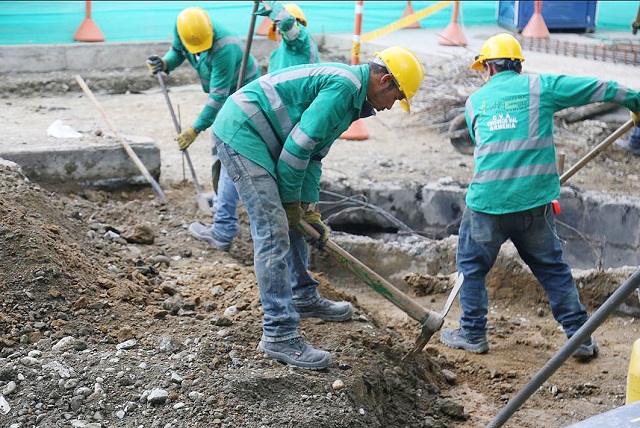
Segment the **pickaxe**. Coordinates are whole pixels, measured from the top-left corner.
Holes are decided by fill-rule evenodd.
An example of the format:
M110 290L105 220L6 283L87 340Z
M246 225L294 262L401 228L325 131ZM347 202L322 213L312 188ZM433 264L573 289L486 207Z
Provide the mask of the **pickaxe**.
M195 188L197 196L197 203L198 207L202 212L211 213L208 200L205 194L203 193L198 181L197 177L188 152L185 148L182 153L187 162ZM171 116L177 133L181 134L181 127L174 112L162 74L159 71L156 75L163 92Z
M459 273L456 280L454 287L449 296L442 312L437 313L422 306L346 251L331 240L327 240L322 248L340 264L348 269L365 282L369 286L411 317L420 323L422 329L416 340L415 346L404 356L403 360L416 353L422 351L434 333L442 327L444 320L463 282L463 275ZM316 240L320 239L320 233L303 219L300 223L304 232Z

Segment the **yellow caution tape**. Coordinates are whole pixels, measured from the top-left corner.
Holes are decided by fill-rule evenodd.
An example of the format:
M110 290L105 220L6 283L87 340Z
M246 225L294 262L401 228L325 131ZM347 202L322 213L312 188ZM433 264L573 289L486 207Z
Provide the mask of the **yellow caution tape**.
M428 16L443 9L453 3L453 1L442 1L419 11L402 18L386 26L362 35L361 42L364 43L404 28L415 23Z

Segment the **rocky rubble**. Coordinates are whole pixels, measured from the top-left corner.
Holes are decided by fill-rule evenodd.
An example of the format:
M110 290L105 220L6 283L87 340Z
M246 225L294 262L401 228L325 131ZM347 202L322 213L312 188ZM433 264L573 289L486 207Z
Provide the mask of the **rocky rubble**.
M252 268L235 262L229 255L206 249L188 238L185 228L193 207L158 204L148 189L116 194L93 191L62 195L27 181L15 166L0 166L0 235L3 243L0 253L0 410L3 426L92 427L126 426L131 427L339 427L448 427L468 418L460 404L440 396L441 387L448 383L435 356L421 355L414 361L400 362L408 347L399 333L378 323L377 319L359 307L356 320L336 326L306 319L301 326L307 341L332 352L335 362L327 371L315 372L289 368L262 356L255 348L260 335L261 310ZM135 244L137 235L122 233L142 224L155 233L154 239ZM321 274L323 294L358 302L354 297L335 290ZM179 200L181 189L167 189L170 200Z

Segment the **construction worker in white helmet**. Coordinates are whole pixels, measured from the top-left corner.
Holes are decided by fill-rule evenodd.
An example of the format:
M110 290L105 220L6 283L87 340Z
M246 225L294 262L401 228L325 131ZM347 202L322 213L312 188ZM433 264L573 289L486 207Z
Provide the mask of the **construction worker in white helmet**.
M465 276L458 300L462 309L459 329L445 328L441 333L441 341L447 346L475 353L488 352L487 328L488 297L485 278L495 262L502 244L509 238L547 294L554 318L560 323L567 337L571 338L588 319L588 314L581 302L570 268L563 258L562 246L556 232L554 216L559 212L556 202L560 195L560 185L553 134L554 113L565 108L597 102L613 102L629 108L636 123L640 109L640 94L615 81L606 81L595 78L544 74L521 74L524 58L520 44L511 34L503 33L488 38L470 68L483 72L486 83L466 100L466 120L474 146L475 171L466 196L466 205L460 227L456 260L458 271ZM574 357L585 360L596 358L600 346L591 336L573 352Z
M424 78L424 69L414 53L404 47L390 47L378 53L374 61L363 65L350 66L339 63L294 66L278 70L248 84L230 97L222 108L212 127L220 159L234 183L249 217L254 250L254 265L263 311L263 333L258 348L270 358L292 365L309 369L324 369L331 363L331 353L312 347L301 338L298 329L300 318L315 317L328 321L340 322L351 319L354 307L348 302L333 302L321 296L317 290L317 282L292 283L291 275L306 275L304 263L289 266L288 252L290 248L305 245L302 234L288 233L299 229L301 219L305 220L322 235L314 244L321 246L328 238L328 231L314 205L318 202L323 159L336 139L357 119L374 115L376 110L391 109L397 100L408 113L410 99L416 94Z
M168 74L187 60L197 72L203 89L209 96L201 112L192 125L183 130L176 139L181 150L187 149L200 133L210 127L227 98L236 90L245 49L244 44L238 36L210 18L209 14L202 8L193 6L182 10L177 17L171 48L161 57L154 55L147 58L147 65L152 73L164 72ZM235 230L228 231L231 236L208 237L208 242L219 250L228 251L230 241L237 232L237 218L227 230L235 226ZM245 84L258 78L260 74L258 65L253 55L249 54L244 77ZM221 217L230 218L235 217L235 204L216 202L216 211ZM224 173L216 170L216 159L215 146L212 145L214 159L213 176ZM218 178L214 178L215 186Z
M319 58L317 44L306 28L307 21L305 15L299 7L292 3L283 5L277 1L265 2L262 8L255 14L269 16L273 21L269 31L269 38L275 41L277 34L283 34L281 44L271 54L268 69L269 73L289 66L319 63ZM211 227L195 221L189 225L189 233L197 239L208 243L221 251L229 251L233 240L238 232L238 224L237 207L240 200L232 181L225 172L221 169L217 190L216 208ZM291 257L300 258L301 262L308 265L308 250L305 246L300 248L301 254L291 254ZM307 274L302 278L294 278L300 281L316 281Z

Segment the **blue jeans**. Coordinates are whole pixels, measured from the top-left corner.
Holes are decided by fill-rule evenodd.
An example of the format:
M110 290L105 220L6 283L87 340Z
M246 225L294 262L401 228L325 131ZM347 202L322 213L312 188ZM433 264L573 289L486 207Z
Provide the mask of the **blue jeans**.
M222 165L218 185L218 190L214 200L214 211L213 224L211 228L215 236L219 241L231 243L238 232L238 224L237 207L240 199L237 191L232 181L229 177L224 166ZM217 150L215 146L213 131L211 132L212 144L212 152L214 159L217 158Z
M485 282L485 277L494 264L501 246L507 239L511 239L523 261L530 267L534 275L542 285L547 296L555 319L560 323L569 339L587 320L588 316L582 304L569 267L563 259L561 244L557 236L551 205L546 205L524 211L501 215L492 215L465 208L460 228L457 255L458 270L465 275L459 298L462 309L460 325L464 333L471 339L486 337L488 298Z
M629 144L631 148L636 149L640 149L640 127L634 126L631 135L629 139Z
M212 229L217 239L221 241L230 243L234 239L238 232L238 224L237 207L240 199L237 191L232 181L227 174L226 168L222 167L220 172L220 176L218 184L218 190L214 204L215 212L214 212Z
M298 304L311 303L318 298L317 287L318 283L308 274L308 246L299 232L289 232L286 214L281 202L277 183L271 174L259 165L242 156L216 137L216 145L219 157L230 178L233 182L248 214L254 247L254 266L264 313L262 340L269 342L281 341L299 337L297 329L301 318L293 306L294 301Z

